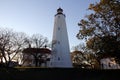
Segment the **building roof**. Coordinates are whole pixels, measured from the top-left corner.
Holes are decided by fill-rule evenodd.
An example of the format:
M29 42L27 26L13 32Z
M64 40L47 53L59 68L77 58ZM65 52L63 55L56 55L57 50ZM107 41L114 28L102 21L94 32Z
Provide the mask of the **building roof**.
M51 50L50 50L46 48L27 48L25 49L21 52L26 53L38 53L47 54L51 54Z

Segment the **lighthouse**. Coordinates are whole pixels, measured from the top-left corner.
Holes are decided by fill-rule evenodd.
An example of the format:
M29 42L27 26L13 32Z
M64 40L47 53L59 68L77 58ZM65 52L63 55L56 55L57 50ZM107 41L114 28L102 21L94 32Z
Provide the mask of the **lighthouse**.
M66 68L70 68L72 67L72 63L70 54L69 43L67 31L66 22L65 17L66 17L64 13L63 15L63 9L59 8L58 10L57 8L57 14L55 15L54 22L53 36L52 39L52 53L50 63L50 67L54 67L63 68L61 67Z

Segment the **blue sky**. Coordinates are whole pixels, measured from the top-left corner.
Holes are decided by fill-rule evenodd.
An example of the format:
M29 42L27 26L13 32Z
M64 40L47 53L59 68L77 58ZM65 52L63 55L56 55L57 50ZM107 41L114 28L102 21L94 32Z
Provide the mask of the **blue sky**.
M88 8L90 3L100 2L98 1L100 0L0 0L0 27L6 27L11 28L15 31L21 32L25 32L26 34L30 35L38 33L48 38L50 42L52 39L53 30L54 20L54 15L56 14L56 10L60 7L63 9L66 16L66 21L68 34L70 46L70 50L71 49L73 45L74 46L79 44L83 42L82 41L77 39L76 36L77 32L78 34L79 29L78 25L77 25L80 20L84 18L85 15L90 14L90 13L91 12L86 9Z

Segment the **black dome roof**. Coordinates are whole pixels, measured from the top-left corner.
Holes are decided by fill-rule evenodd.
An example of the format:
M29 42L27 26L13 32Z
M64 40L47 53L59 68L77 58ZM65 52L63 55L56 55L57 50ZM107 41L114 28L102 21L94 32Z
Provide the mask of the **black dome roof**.
M57 13L62 13L63 11L63 9L59 8L57 9Z

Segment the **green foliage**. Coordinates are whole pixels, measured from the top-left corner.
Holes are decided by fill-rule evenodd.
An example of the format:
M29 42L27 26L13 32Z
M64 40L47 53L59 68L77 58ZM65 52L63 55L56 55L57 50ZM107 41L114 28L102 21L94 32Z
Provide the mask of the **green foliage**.
M87 48L91 49L95 52L98 53L102 53L106 54L110 56L115 56L120 57L116 55L119 54L120 48L120 41L117 41L115 36L105 36L103 37L95 37L88 40L86 44L87 44Z
M102 0L98 3L94 4L90 4L89 10L93 10L95 12L91 14L86 16L86 19L82 19L78 24L80 27L79 33L77 34L77 38L80 39L81 39L92 36L102 36L111 35L118 36L120 33L120 7L119 9L120 1L118 0Z
M120 0L102 0L98 3L92 4L90 4L89 9L90 10L94 11L94 13L90 13L92 14L86 16L86 18L81 20L78 24L79 27L80 25L80 29L77 35L77 38L80 39L86 39L86 38L88 39L86 44L88 48L93 50L94 52L99 53L97 52L104 53L108 53L106 54L117 56L119 59L120 57L120 52L119 54L120 50Z

